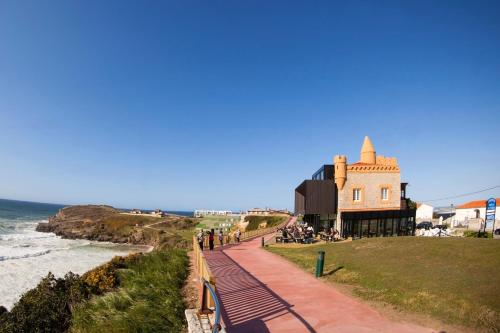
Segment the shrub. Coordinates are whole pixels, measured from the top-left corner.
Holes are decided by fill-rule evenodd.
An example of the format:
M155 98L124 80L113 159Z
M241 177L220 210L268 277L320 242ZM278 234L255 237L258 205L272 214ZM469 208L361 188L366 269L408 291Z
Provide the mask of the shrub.
M478 231L466 230L463 234L464 237L473 237L478 238ZM483 233L485 232L481 232L480 238L493 238L493 234L489 232Z
M120 256L116 256L109 262L99 266L89 271L82 275L82 280L90 289L93 294L101 294L111 290L119 285L119 279L117 271L118 269L125 268L129 265L137 261L142 254L140 253L135 253L124 257Z
M0 317L0 332L12 333L15 332L66 332L70 325L72 312L76 304L88 298L90 294L88 287L82 282L79 276L70 272L63 278L55 278L53 274L49 273L36 287L26 292L14 306L10 312L4 312Z
M89 286L94 294L101 294L115 287L118 283L116 273L116 269L112 263L110 262L103 265L99 266L84 274L82 277L83 282Z

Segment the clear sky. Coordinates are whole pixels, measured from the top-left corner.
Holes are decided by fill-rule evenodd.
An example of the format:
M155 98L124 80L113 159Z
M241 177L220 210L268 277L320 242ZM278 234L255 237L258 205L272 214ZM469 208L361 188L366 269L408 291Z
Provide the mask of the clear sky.
M357 161L364 135L370 136L378 153L399 158L403 181L410 182L409 195L416 201L457 195L500 184L498 135L500 127L500 1L121 1L35 1L1 0L0 5L0 197L58 203L106 203L120 207L179 209L243 209L253 207L293 208L294 188L323 164L332 162L333 154L347 154L349 163ZM500 194L500 189L451 201L456 203Z

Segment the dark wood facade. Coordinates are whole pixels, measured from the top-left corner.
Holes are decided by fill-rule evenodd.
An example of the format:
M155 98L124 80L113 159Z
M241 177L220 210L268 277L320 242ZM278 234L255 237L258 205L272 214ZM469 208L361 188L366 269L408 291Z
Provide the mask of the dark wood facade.
M333 180L304 180L295 190L295 214L307 215L311 214L320 215L336 213L337 207L336 186Z

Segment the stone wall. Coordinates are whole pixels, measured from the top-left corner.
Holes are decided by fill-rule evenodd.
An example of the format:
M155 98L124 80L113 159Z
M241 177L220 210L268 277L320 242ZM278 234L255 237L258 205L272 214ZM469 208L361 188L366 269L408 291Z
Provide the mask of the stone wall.
M343 189L338 191L338 211L353 210L388 209L400 209L401 202L400 183L400 172L372 172L351 172L347 171L347 179ZM353 201L353 188L361 188L361 199L358 203ZM389 187L389 199L383 202L381 195L381 187Z

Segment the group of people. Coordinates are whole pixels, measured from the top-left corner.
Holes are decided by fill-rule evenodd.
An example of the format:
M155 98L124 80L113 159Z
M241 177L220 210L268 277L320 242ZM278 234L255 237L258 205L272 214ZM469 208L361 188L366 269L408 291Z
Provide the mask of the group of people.
M296 242L309 244L312 243L315 236L313 227L306 224L300 225L296 225L288 226L284 228L278 229L276 236L276 242ZM338 230L332 227L319 233L322 239L333 241L340 239L340 234Z
M331 228L325 229L324 233L327 237L327 240L334 241L336 241L340 239L340 232L336 229L332 227Z
M282 242L290 242L290 241L294 242L311 243L315 235L312 226L307 226L307 224L302 225L294 225L288 226L284 228L278 229L277 234L277 238L280 238Z
M205 242L205 237L208 237L208 242L209 250L211 251L214 249L215 243L214 244L215 236L215 230L213 229L210 230L205 233L203 229L201 229L196 236L197 237L197 241L202 251L204 250ZM218 234L218 238L220 246L222 247L224 242L224 235L222 229L220 229ZM234 236L235 240L238 244L240 241L241 233L239 229L234 233Z

